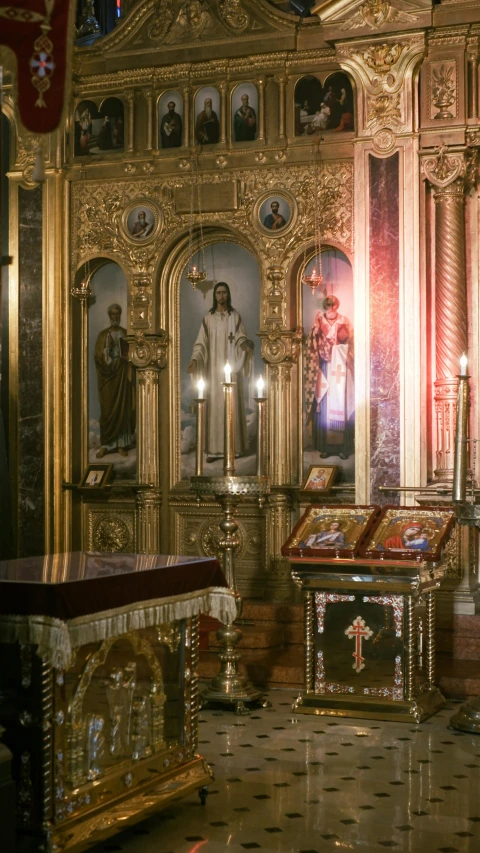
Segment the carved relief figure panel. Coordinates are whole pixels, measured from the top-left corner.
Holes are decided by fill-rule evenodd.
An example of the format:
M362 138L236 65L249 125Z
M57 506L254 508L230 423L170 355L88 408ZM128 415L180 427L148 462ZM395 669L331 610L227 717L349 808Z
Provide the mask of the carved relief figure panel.
M215 144L219 142L220 132L220 96L218 91L215 87L207 86L200 89L195 96L195 142L200 145Z
M127 283L124 273L116 263L106 263L92 275L91 285L93 293L88 316L88 384L89 462L102 458L113 463L117 478L134 479L136 470L135 426L135 397L134 368L128 360L128 344L126 340L127 312Z
M353 289L352 268L346 256L339 250L327 248L322 252L323 277L326 293L320 288L313 294L304 287L303 300L303 325L306 332L303 367L304 407L304 452L303 457L304 471L324 458L339 466L339 479L344 482L354 482L354 412ZM315 265L318 271L318 258L312 258L306 268L308 275Z
M183 145L183 99L181 93L177 90L171 90L166 92L160 97L158 105L159 148L163 149L167 149L179 147Z
M353 93L351 84L347 75L342 72L335 72L327 77L323 86L318 78L312 75L304 76L297 81L295 88L295 136L308 136L329 130L338 132L354 130L353 107Z
M242 83L235 88L232 93L232 138L234 142L243 142L254 141L257 137L258 109L258 92L256 86L250 83Z
M124 151L124 107L122 101L117 98L111 97L104 100L99 108L93 101L85 100L79 103L75 111L74 140L74 156L81 156L95 154L100 154L104 151Z
M195 292L183 273L180 284L180 361L181 475L184 480L195 473L195 417L192 413L192 401L197 395L197 382L201 378L205 381L206 414L205 474L223 473L223 394L224 368L227 360L232 369L232 380L235 384L235 437L236 469L239 474L255 473L256 412L253 399L255 395L255 380L264 372L256 336L259 326L260 294L260 276L257 261L245 248L232 243L215 243L206 249L206 267L213 277L203 282Z

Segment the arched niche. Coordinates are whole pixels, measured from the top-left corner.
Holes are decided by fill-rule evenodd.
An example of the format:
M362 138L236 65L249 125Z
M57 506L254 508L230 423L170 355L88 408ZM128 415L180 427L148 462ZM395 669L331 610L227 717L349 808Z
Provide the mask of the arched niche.
M345 72L338 71L331 74L325 79L323 90L323 102L329 106L330 113L326 129L338 132L354 130L354 104L352 84L348 76Z
M298 80L295 86L294 102L295 110L295 136L303 136L307 135L307 130L320 107L322 103L323 88L320 80L315 75L305 75Z
M95 143L99 125L101 124L102 120L99 113L97 104L91 100L83 100L77 104L74 114L74 156L87 156L91 154L91 149Z
M216 88L211 86L206 86L199 89L195 95L194 106L195 130L195 143L202 145L215 144L219 142L220 136L221 110L220 94Z
M179 147L183 146L183 97L179 90L174 89L164 92L160 97L158 103L158 146L162 149L167 149Z
M258 118L259 105L258 102L258 91L256 86L252 83L247 82L239 84L232 90L231 99L232 133L232 141L236 143L243 143L253 141L257 138Z
M85 371L86 394L78 399L78 411L85 425L85 454L84 465L91 463L113 464L116 479L136 480L135 399L135 379L134 370L128 359L128 345L125 339L128 327L128 287L125 272L116 262L107 258L96 258L89 261L78 270L74 280L77 287L82 278L89 283L92 294L87 302L85 335L76 338L87 353ZM121 310L115 309L112 315L112 306L119 306Z
M354 360L354 295L352 266L346 254L338 248L325 245L321 253L321 267L324 282L314 293L302 282L303 270L308 276L315 267L318 273L320 267L318 254L314 251L298 269L298 286L301 303L301 314L305 337L302 357L303 421L303 473L312 465L338 466L337 482L355 482L354 443L355 415Z
M108 97L101 103L99 112L101 121L96 128L97 120L93 120L93 130L96 131L96 144L91 147L91 153L100 153L105 150L123 151L124 147L124 105L121 99L114 97Z
M186 275L190 261L201 265L201 255L187 243L177 264L171 297L170 323L175 352L171 374L172 421L178 440L178 448L173 461L174 482L187 479L194 471L196 447L195 418L192 413L192 403L198 392L193 375L188 372L189 365L199 346L206 346L204 330L209 321L215 285L221 281L229 284L232 306L238 314L232 314L232 339L224 351L217 348L208 353L214 367L199 367L197 374L202 376L206 383L207 405L216 424L214 440L212 433L212 420L207 425L207 436L204 457L204 470L206 474L223 473L223 459L219 457L223 450L223 370L227 357L235 371L238 391L236 429L236 469L239 474L255 474L256 410L254 402L256 379L264 373L257 333L260 327L260 286L261 278L259 264L253 253L228 233L221 234L217 232L205 235L205 267L208 278L194 290ZM246 339L254 346L244 353L242 346Z

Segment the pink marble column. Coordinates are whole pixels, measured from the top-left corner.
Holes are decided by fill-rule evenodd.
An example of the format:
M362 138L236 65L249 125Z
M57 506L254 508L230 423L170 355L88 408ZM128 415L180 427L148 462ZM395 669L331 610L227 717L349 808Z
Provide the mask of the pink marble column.
M437 188L434 195L435 205L435 319L436 337L435 342L436 376L434 384L434 396L436 420L436 462L435 477L437 481L451 480L453 476L455 423L456 411L457 379L460 357L467 349L467 318L465 228L464 214L465 200L463 179L459 179L445 187Z

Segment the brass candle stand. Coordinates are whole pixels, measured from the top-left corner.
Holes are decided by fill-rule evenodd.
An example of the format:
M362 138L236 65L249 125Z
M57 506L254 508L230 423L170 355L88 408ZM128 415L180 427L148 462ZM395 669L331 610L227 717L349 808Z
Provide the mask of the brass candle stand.
M455 505L457 524L474 527L480 530L480 508L475 502L474 488L471 502L467 500L468 444L469 375L465 373L466 367L466 358L461 373L458 377L454 472L452 497ZM452 716L450 723L453 728L465 732L480 734L480 696L462 704L458 711ZM472 474L472 487L474 478Z
M234 591L237 604L237 619L241 616L242 602L236 586L234 559L235 551L239 544L236 510L241 499L247 497L256 497L261 505L269 491L269 482L266 476L225 476L196 476L191 478L191 488L202 498L214 497L222 509L223 517L219 524L221 535L219 546L222 553L222 567L230 589ZM200 697L201 707L210 702L234 705L237 716L251 713L245 703L257 702L267 707L269 703L263 701L263 693L252 685L237 672L241 654L235 649L242 637L242 632L234 623L224 624L215 634L221 645L218 655L220 662L220 670Z
M236 586L234 555L239 545L238 524L236 517L237 506L242 498L256 498L261 506L269 490L269 479L264 475L265 461L265 410L266 398L262 396L255 399L258 408L257 457L256 475L235 476L234 394L234 385L231 381L231 371L227 364L225 373L227 380L223 383L224 401L224 476L203 476L204 401L197 398L197 441L196 476L191 478L191 487L199 498L214 498L221 507L223 516L219 524L221 534L219 545L222 555L223 571L230 588L235 594L237 605L237 619L241 616L242 602ZM250 713L246 703L256 702L268 706L263 701L263 694L238 673L240 655L236 648L242 637L242 632L234 623L227 623L218 630L220 670L201 695L201 706L209 702L235 705L236 715L246 715Z

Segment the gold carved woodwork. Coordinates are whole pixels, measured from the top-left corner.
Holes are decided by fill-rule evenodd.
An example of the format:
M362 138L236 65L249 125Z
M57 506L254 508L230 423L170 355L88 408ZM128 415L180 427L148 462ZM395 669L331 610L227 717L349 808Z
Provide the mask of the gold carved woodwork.
M258 334L261 339L262 357L266 363L277 365L281 363L296 363L302 346L303 329L299 326L294 330L286 330L277 325L268 331L263 331Z
M457 114L458 84L457 63L455 58L451 59L444 58L437 60L432 60L429 64L430 102L430 118L435 120L454 119Z
M153 368L164 369L167 364L168 340L165 332L155 335L148 335L139 332L133 338L129 337L129 357L134 366L138 369L143 370L148 367Z
M239 546L236 552L235 569L237 585L241 594L256 597L264 597L265 574L258 569L267 564L265 517L258 505L243 501L238 513L237 519L239 526L237 533L239 540ZM216 504L203 503L197 506L190 503L186 500L171 497L170 506L175 518L175 547L187 556L220 557L219 541L222 535L218 525L221 518Z
M373 134L381 128L387 127L396 132L413 129L413 86L412 79L415 68L424 55L425 35L416 33L406 37L386 36L372 42L359 41L352 45L341 43L337 44L337 57L342 67L357 79L360 89L359 134Z
M351 31L366 26L373 30L377 30L389 23L414 24L418 19L418 15L402 11L393 7L389 0L366 0L355 14L351 14L352 5L350 6L348 19L340 21L327 19L322 15L322 21L340 31Z
M87 508L88 523L87 532L87 550L109 552L136 552L135 521L134 509L129 511L113 510L107 510L105 506L100 509Z

